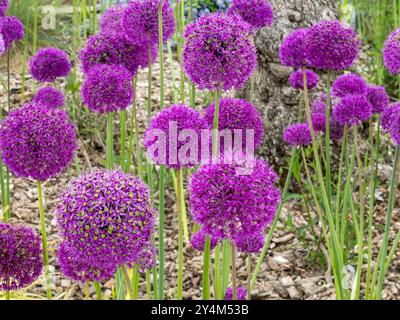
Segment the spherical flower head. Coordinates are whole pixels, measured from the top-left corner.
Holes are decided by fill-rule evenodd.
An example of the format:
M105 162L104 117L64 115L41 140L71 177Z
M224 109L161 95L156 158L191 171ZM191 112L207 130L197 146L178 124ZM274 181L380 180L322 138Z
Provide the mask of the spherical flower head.
M200 229L200 230L193 234L190 243L191 241L191 245L196 249L200 251L204 251L206 237L209 237L210 239L210 249L213 250L216 246L218 242L216 238L212 236L207 234L204 229Z
M372 115L372 105L368 101L365 95L353 95L351 96L347 96L342 98L338 105L333 109L333 116L335 120L338 120L339 124L346 125L350 127L361 123L369 119Z
M350 67L356 59L360 50L361 42L356 33L353 29L345 27L338 21L323 21L311 27L307 33L305 51L306 58L312 68L335 71L341 71Z
M9 0L0 0L0 17L4 16L9 7Z
M199 89L216 90L221 90L240 89L246 82L256 67L257 61L256 49L251 37L251 27L237 15L226 15L222 13L214 13L202 17L195 22L188 25L185 30L184 35L185 41L182 55L183 59L183 65L186 73L190 79Z
M256 233L246 236L247 237L240 236L236 239L235 243L237 247L240 252L251 253L259 253L264 246L265 240L265 236L261 233Z
M360 76L352 73L348 73L342 75L337 78L333 84L332 88L332 92L334 96L341 98L350 95L366 95L367 91L367 84L365 80Z
M309 29L297 29L290 34L284 38L279 50L279 54L280 60L282 64L290 67L301 68L307 65L305 54L306 42L306 36Z
M138 253L136 261L135 261L129 265L132 267L136 267L138 271L144 273L145 271L152 270L156 265L156 255L157 257L156 249L150 240L148 242L144 244Z
M13 16L8 16L0 18L0 34L2 34L6 49L10 48L12 42L22 40L24 37L24 26L20 20L17 17Z
M291 86L295 89L304 90L304 86L303 71L300 69L291 74L289 81ZM307 88L310 90L314 89L318 84L319 78L317 74L310 70L306 70L306 72Z
M133 99L134 91L132 83L132 74L122 66L118 65L97 65L92 67L86 76L83 82L81 92L82 96L82 100L88 107L92 111L100 113L113 112L126 109L131 103Z
M399 49L400 43L400 29L397 29L391 33L385 43L383 50L383 56L384 64L387 69L392 75L396 75L400 73L400 53Z
M262 232L275 216L277 207L280 201L280 192L275 185L278 177L272 170L265 161L257 159L245 159L245 166L236 159L227 165L221 159L215 163L201 166L199 170L192 175L190 183L190 199L193 216L196 223L203 226L204 232L219 239L229 239L234 242L238 237L245 237L257 233Z
M272 5L268 1L264 0L233 0L231 5L227 10L228 15L233 14L237 14L245 21L251 25L253 32L257 31L257 30L267 26L271 26L273 22L274 16Z
M150 205L149 189L140 179L120 171L106 171L96 170L88 174L84 174L78 178L71 181L60 197L57 213L57 221L59 229L61 235L69 244L73 248L89 262L99 264L103 263L120 264L130 263L137 260L139 251L151 239L156 211Z
M312 119L313 130L316 132L322 132L322 133L326 132L326 114L324 113L313 113L311 119L312 117Z
M307 146L311 144L312 140L310 130L307 124L305 123L301 123L303 124L295 124L288 127L285 131L283 137L284 141L285 141L294 147L303 146Z
M40 88L33 99L33 103L42 105L46 106L50 108L56 108L64 106L65 102L63 93L59 90L56 89L52 87L42 87L44 88Z
M118 267L114 264L103 263L99 264L92 263L85 259L84 255L80 254L72 247L66 242L62 242L58 250L58 263L60 267L61 272L67 277L71 279L82 283L94 281L100 282L102 281L106 281L113 277Z
M124 12L125 8L125 6L121 5L117 5L115 6L110 8L106 10L102 16L101 15L99 23L100 27L100 32L104 34L116 35L117 34L124 36L124 32L122 28L122 16Z
M148 66L148 48L141 46L131 44L125 37L119 34L106 34L102 33L90 37L87 42L85 48L80 51L80 58L83 70L85 73L89 73L92 67L100 64L115 65L120 65L126 68L130 72L132 76L136 73L139 68ZM158 52L156 47L152 46L152 55L151 59L152 63L155 61Z
M369 85L367 88L367 98L368 100L372 106L372 113L374 114L378 114L382 113L385 109L389 107L390 101L389 96L386 91L384 87L380 86L373 85Z
M245 288L239 287L238 287L236 291L237 300L246 300L247 296L247 291ZM233 300L233 291L232 287L229 287L226 292L225 296L225 300Z
M144 140L146 148L150 156L156 164L165 165L169 168L178 169L185 167L192 167L198 164L201 160L201 130L207 128L207 124L199 112L188 106L184 105L174 105L165 109L156 115L151 119L150 124L146 131ZM182 151L189 142L194 142L193 148L197 146L197 151L192 148L185 149L182 155ZM156 150L152 150L156 144L162 144ZM185 135L185 140L177 139L181 135ZM165 140L159 136L161 132ZM172 145L170 140L175 140Z
M76 130L74 124L70 121L66 112L59 109L50 108L46 106L34 104L29 104L19 108L12 110L0 125L0 149L4 163L8 166L11 172L17 176L43 181L48 179L57 175L67 168L73 159L77 147Z
M163 34L163 41L165 44L174 33L175 27L174 13L168 1L162 0L132 0L125 9L122 18L122 26L126 36L131 42L137 45L142 45L146 47L150 45L158 45L159 39L158 10L159 2L162 2L162 12Z
M63 51L57 48L46 48L44 49L38 50L36 54L29 60L29 66L31 75L39 82L53 82L58 78L67 77L71 70L71 63L67 54Z
M10 291L20 289L29 285L39 277L43 269L43 265L41 243L41 239L33 229L23 226L6 224L0 223L0 291Z
M391 105L383 111L381 118L381 125L384 132L389 133L393 130L393 126L396 122L396 118L400 115L400 103L396 103Z
M261 115L253 105L245 100L241 99L225 98L226 99L221 99L219 109L219 124L218 129L221 131L226 129L231 131L232 135L232 142L233 140L234 130L241 130L242 138L242 150L246 150L246 130L253 130L254 134L254 147L258 148L262 141L264 134L264 124ZM208 123L208 127L212 130L215 110L215 103L213 103L205 109L204 117ZM221 136L221 147L223 144L223 139Z

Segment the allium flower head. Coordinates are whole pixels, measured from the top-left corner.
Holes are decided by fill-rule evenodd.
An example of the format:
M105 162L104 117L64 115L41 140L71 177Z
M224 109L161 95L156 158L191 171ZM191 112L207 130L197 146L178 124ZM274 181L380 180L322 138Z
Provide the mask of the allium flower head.
M280 60L282 64L290 67L301 68L307 65L305 54L306 42L306 36L309 29L297 29L287 36L284 39L280 47L279 54Z
M160 143L163 145L149 155L156 164L165 165L169 168L178 169L182 167L192 167L198 164L201 159L201 130L207 128L207 124L199 112L188 106L182 105L174 105L165 109L156 115L151 119L150 124L145 133L145 146L148 151L156 143ZM185 153L184 161L180 154L182 147L191 141L196 141L197 150L192 150L188 149ZM165 144L158 140L161 138L154 134L161 130L165 137ZM184 129L188 134L182 142L176 138L181 134L185 134ZM175 139L179 141L173 145L169 141L174 139L172 135L176 134ZM191 135L198 135L192 138Z
M61 235L75 251L75 255L85 256L86 261L100 265L103 263L118 264L130 263L137 260L139 251L150 239L154 224L155 212L150 203L149 189L142 181L135 177L119 171L103 171L98 170L85 174L76 179L72 180L61 196L59 205L57 209L57 221Z
M344 125L340 124L333 116L331 116L330 121L330 136L331 140L335 140L337 141L342 139L343 138L344 130Z
M256 148L260 146L264 135L264 123L260 114L252 104L242 99L224 98L226 99L221 99L219 109L219 131L226 129L231 130L233 136L235 128L242 131L242 149L246 150L246 129L254 130L254 147ZM215 103L213 103L205 109L205 114L204 116L211 130L213 126L215 107ZM223 144L223 140L221 137L221 144Z
M7 10L8 10L9 4L9 0L0 0L0 17L4 16Z
M326 113L326 96L325 94L321 94L320 96L313 101L312 106L312 112L315 113Z
M135 266L139 272L145 272L145 271L153 269L156 265L156 255L157 257L156 249L150 240L141 247L139 252L138 253L136 261L132 264L129 265L134 266Z
M285 130L284 135L283 137L285 141L294 147L301 146L305 146L310 145L312 141L310 129L306 123L301 123L303 124L295 124L290 126Z
M276 213L276 209L280 201L280 192L275 185L278 177L270 168L264 160L252 159L251 168L244 176L237 173L239 162L235 161L225 165L221 160L215 164L204 165L191 177L190 186L190 194L191 206L195 222L204 227L204 232L219 239L229 239L234 242L240 237L247 237L256 233L263 232L268 224L272 221Z
M322 133L326 132L326 114L324 113L313 113L311 119L312 117L312 122L313 128L315 132L322 132Z
M333 84L332 88L332 92L334 96L341 98L350 95L365 95L367 92L367 84L365 80L360 76L352 73L348 73L342 75L337 78Z
M240 252L251 253L256 253L260 252L263 247L264 247L265 239L264 235L260 232L261 233L256 233L246 237L238 237L235 242L235 243L237 247Z
M59 78L66 77L69 73L71 69L71 63L67 54L63 51L59 49L55 48L47 48L38 50L36 54L29 60L29 64L30 72L33 77L40 82L52 82Z
M64 106L65 101L64 100L64 96L62 92L52 87L44 87L40 89L39 89L34 98L33 99L34 104L38 104L46 106L50 108L56 108Z
M116 65L121 65L127 69L133 76L139 68L148 66L148 52L147 47L140 46L131 44L125 37L119 34L102 33L90 37L87 42L85 48L80 51L80 59L82 63L82 68L85 73L88 73L92 67L99 64ZM156 47L152 45L152 63L156 59L158 51Z
M113 277L116 271L117 267L115 264L111 264L103 263L98 265L87 260L84 255L77 254L76 250L70 247L67 242L62 242L58 250L58 261L60 268L61 272L67 277L71 278L72 280L77 281L84 283L88 281L106 281Z
M204 230L205 229L200 229L200 230L193 234L190 242L194 248L200 251L204 251L205 245L206 236L210 237L210 247L212 251L216 246L218 242L216 238L207 234Z
M227 14L237 14L245 21L251 25L253 32L257 31L257 30L267 26L271 26L273 22L274 16L272 5L268 1L264 0L233 0L231 5L228 9Z
M390 133L394 143L398 146L400 145L400 113L397 113L393 118L391 129Z
M400 29L397 29L391 33L385 43L383 50L383 56L384 64L385 66L392 75L395 75L400 73L400 52L399 48L400 44Z
M291 86L295 89L296 89L304 90L304 86L303 71L300 69L291 74L289 81ZM307 86L308 89L314 89L318 84L319 79L317 74L310 70L306 70L306 74Z
M247 296L247 291L245 288L239 287L238 287L236 291L237 299L238 300L246 300ZM233 291L232 287L229 287L226 292L225 296L225 300L233 300Z
M134 91L132 83L132 74L122 66L118 65L96 65L90 69L83 82L81 92L82 96L82 100L88 107L92 111L101 113L112 112L126 109L131 103L133 99Z
M75 126L70 121L66 112L59 109L50 108L46 106L34 104L28 104L22 107L12 110L6 118L2 121L0 128L0 149L4 163L6 163L12 173L18 176L43 181L55 176L68 167L73 158L77 146Z
M400 114L400 103L394 103L384 110L381 117L381 124L382 128L386 133L390 133L392 130L394 122L395 124L395 120Z
M389 105L390 104L390 100L388 95L384 87L380 86L373 85L369 85L367 89L367 98L370 103L371 103L372 107L372 113L374 114L378 114L384 111Z
M7 49L11 46L12 42L22 40L24 37L24 26L20 20L17 17L13 16L6 16L4 17L0 17L0 34L2 35L5 46L6 50Z
M173 34L175 29L174 13L168 1L164 0L131 0L125 10L122 16L122 26L125 32L126 37L134 44L147 46L152 45L157 45L159 40L158 11L158 5L160 1L162 2L163 38L165 44Z
M355 31L342 25L339 21L323 21L309 28L307 33L305 51L306 58L310 65L311 66L317 69L340 71L347 69L353 64L358 55L360 49L361 43Z
M360 124L360 123L369 119L372 115L372 105L368 101L365 95L355 95L343 97L338 105L333 109L333 113L334 119L338 121L340 124L349 126L349 127Z
M125 34L122 28L122 16L126 7L122 5L117 5L115 6L110 8L106 10L102 16L101 15L99 23L100 27L100 32L104 34L116 35L117 34L124 36Z
M43 269L43 265L41 243L41 239L33 229L23 226L6 224L0 223L0 291L8 291L17 290L29 285L39 277Z
M195 22L188 25L185 30L184 37L185 39L183 51L183 64L186 73L191 80L200 89L217 90L224 89L222 90L238 89L242 87L249 78L256 66L257 62L256 48L251 38L250 26L237 15L226 15L222 13L215 13L201 17Z

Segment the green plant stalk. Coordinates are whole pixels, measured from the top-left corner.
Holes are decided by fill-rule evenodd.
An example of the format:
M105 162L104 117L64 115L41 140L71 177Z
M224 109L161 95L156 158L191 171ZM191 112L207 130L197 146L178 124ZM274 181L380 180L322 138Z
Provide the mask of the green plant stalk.
M232 275L231 273L232 279L232 299L233 301L237 300L237 279L236 260L237 260L236 247L234 243L232 243L231 246L232 253L231 257L232 261Z
M211 241L209 236L207 236L205 240L205 243L203 255L203 271L202 288L203 286L202 299L205 300L210 300L210 272L211 258L210 260L211 251L210 246L211 248Z
M398 181L398 170L400 155L400 146L396 146L395 157L390 185L390 189L388 203L388 207L386 219L384 236L381 247L382 254L379 263L379 273L377 285L375 292L375 299L381 299L382 290L383 282L385 274L385 260L387 256L387 250L389 242L389 234L392 218Z
M255 89L255 76L254 71L250 78L250 96L249 100L252 104L254 103Z
M86 42L87 38L87 27L86 23L87 19L87 13L86 0L82 0L81 5L81 16L82 20L83 34L83 41Z
M176 78L175 71L173 63L174 62L172 50L170 41L167 43L168 55L168 59L170 66L170 72L172 79L172 84L173 102L175 104L177 104L179 99L178 98L178 94L176 84Z
M326 154L325 158L326 162L326 186L327 184L326 191L329 205L332 204L331 180L331 167L330 144L330 124L331 102L331 90L332 72L328 71L327 85L326 108L326 121L325 144L325 150Z
M113 147L113 117L114 113L110 111L107 115L107 135L106 139L107 157L107 169L109 170L113 169L114 161L114 157L113 152L114 154Z
M130 122L130 131L128 147L128 156L126 162L126 164L124 170L126 172L130 172L130 169L133 157L133 151L134 139L136 131L135 125L136 121L136 98L134 98L133 102L131 115ZM135 91L136 93L137 83L137 77L135 76L133 80L134 93ZM138 141L136 140L134 145L138 144Z
M149 124L152 111L152 103L151 99L152 91L152 50L151 45L148 45L148 87L147 106L147 124Z
M132 280L133 288L134 300L136 300L138 299L139 287L139 274L135 267L133 271L133 276Z
M152 293L151 286L150 271L148 270L146 270L146 290L147 300L152 300Z
M126 287L128 291L131 300L135 299L134 298L134 293L131 280L128 273L126 264L125 266L124 264L121 268L125 282Z
M182 173L182 169L176 170L177 184L177 192L178 214L178 278L177 299L182 301L183 293L183 266L184 262L183 247L183 241L184 237L183 230L182 207L182 192L183 188Z
M179 23L180 21L179 30L180 34L179 47L179 51L178 49L180 60L180 83L181 99L181 103L185 105L185 75L183 65L182 55L183 37L183 33L185 25L185 2L184 0L180 0L180 9L179 7L180 13L179 12L180 18Z
M99 282L95 281L93 282L94 286L96 292L97 300L102 300L102 296L101 285Z
M125 153L126 145L126 128L127 116L127 112L126 110L122 110L120 113L120 132L121 136L120 137L121 141L120 142L121 147L120 163L121 169L125 168L126 166L126 155L125 157L126 151Z
M219 300L222 294L221 291L221 245L217 244L214 251L214 295L215 299Z
M345 147L347 146L347 126L345 126L343 133L343 139L341 147L340 159L339 168L338 180L336 194L336 204L335 208L336 210L335 217L336 233L340 235L340 202L341 196L340 198L341 193L342 183L342 175L343 177L342 171L344 156ZM343 251L343 246L342 249Z
M90 283L91 282L87 281L85 283L85 300L89 300L90 296L89 291Z
M273 234L278 222L284 205L286 200L286 198L291 181L293 173L293 169L298 153L298 149L293 149L290 162L289 169L285 182L281 197L281 202L278 207L277 211L271 226L270 227L268 233L265 238L265 243L258 260L251 279L250 284L249 290L252 291L257 280L258 274L260 270L261 266L264 261L267 251L268 251Z
M229 285L229 278L231 263L231 251L230 244L228 240L224 240L222 246L222 273L221 286L221 290L220 295L218 299L223 301L225 294L225 293Z
M34 9L33 7L34 13L33 30L33 54L35 54L37 50L37 39L38 21L38 0L34 0Z
M52 299L51 284L50 276L49 271L49 258L47 240L45 221L45 218L43 200L42 183L41 181L37 181L37 187L38 199L39 211L41 230L42 242L44 258L45 272L46 283L47 293L47 299L50 300Z
M251 254L248 254L247 259L247 291L246 300L251 300L251 292L250 288L251 274L251 269L252 271L251 264Z
M222 91L218 90L215 93L215 108L214 112L213 131L212 154L213 158L217 156L218 150L218 141L219 133L218 135L219 119L219 110L220 104L221 92Z
M1 185L2 203L2 209L4 222L8 220L8 216L6 212L7 209L8 211L8 206L6 205L5 194L5 187L3 171L3 164L1 156L0 159L0 181Z

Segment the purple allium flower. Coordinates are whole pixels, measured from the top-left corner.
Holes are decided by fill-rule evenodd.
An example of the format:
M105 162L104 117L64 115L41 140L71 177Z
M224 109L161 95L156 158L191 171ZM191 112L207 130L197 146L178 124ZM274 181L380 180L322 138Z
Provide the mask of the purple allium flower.
M303 71L300 69L291 74L289 81L291 86L295 89L298 89L303 90L304 88ZM310 70L306 70L306 74L307 86L308 89L314 89L318 84L319 79L317 74Z
M251 37L251 33L250 26L237 15L226 15L222 13L215 13L201 17L195 22L190 24L186 27L184 35L185 41L182 55L184 68L186 73L191 80L200 89L217 90L224 89L222 90L238 89L242 87L249 78L256 67L257 61L256 49Z
M82 96L82 100L88 107L92 111L101 113L119 111L127 108L131 103L133 99L134 91L132 83L132 74L122 66L118 65L97 65L92 67L86 76L83 82L81 92Z
M313 128L315 132L322 132L322 133L326 132L326 114L324 113L313 113L311 117L312 118L312 122Z
M2 122L0 126L0 149L4 163L7 164L11 172L17 176L43 181L55 176L68 167L74 156L77 147L76 130L74 124L70 121L66 112L62 110L34 104L28 104L22 107L12 110L9 114Z
M247 296L247 291L246 289L241 287L237 287L236 293L237 297L236 296L237 300L246 300ZM232 287L229 287L226 292L225 296L225 300L233 300L233 291Z
M307 60L311 66L317 69L340 71L347 69L353 64L359 53L361 42L356 33L353 29L345 27L338 21L322 21L308 29L306 40L305 53Z
M13 225L0 223L0 291L8 291L17 290L29 285L39 277L42 271L43 267L41 239L32 228L20 225Z
M60 197L60 203L57 209L57 218L60 234L78 254L85 257L86 261L101 265L102 263L123 264L137 261L139 252L144 245L151 239L156 211L151 207L148 187L138 178L120 171L106 171L96 170L88 174L84 174L78 178L71 181Z
M29 60L29 64L30 72L34 78L40 82L52 82L59 78L66 77L69 73L71 69L71 63L69 59L67 54L63 51L59 49L55 48L46 48L44 49L38 50L36 54Z
M388 95L384 87L380 86L373 85L369 85L367 88L367 98L370 103L371 103L372 107L372 113L374 114L378 114L383 112L389 106L390 102L389 96Z
M7 49L11 46L12 42L22 40L24 37L24 26L20 20L16 17L12 16L5 16L7 17L2 17L0 23L0 33L2 34L5 45L6 50Z
M80 51L80 59L82 63L82 68L85 73L88 73L92 67L100 64L115 65L121 65L127 69L133 76L140 67L148 67L148 52L147 47L133 45L126 40L123 36L116 34L105 34L101 33L90 37L87 42L85 48ZM156 47L152 45L152 63L156 59L158 52Z
M283 137L285 141L294 147L301 146L305 146L310 145L312 141L310 129L306 123L301 123L303 124L295 124L290 126L285 130L284 135Z
M264 235L261 233L256 233L245 237L241 236L236 239L235 243L237 247L240 252L252 253L256 253L260 252L263 247L264 247L265 239Z
M398 146L400 145L400 113L398 113L394 115L391 127L391 129L390 133L394 143Z
M122 16L126 7L122 5L117 5L115 6L110 8L106 10L102 16L100 18L99 24L101 33L106 34L114 35L118 34L124 36L125 34L123 29L122 28Z
M331 140L335 140L337 141L342 139L343 138L344 130L344 125L341 124L331 116L330 121L330 138Z
M160 1L162 1L163 39L165 44L173 34L175 29L174 13L168 1L160 0L131 0L124 12L122 16L122 26L126 36L131 42L137 45L142 45L146 46L153 45L158 45L159 38L158 13L158 5Z
M333 109L333 113L334 119L338 121L340 124L350 126L357 125L364 121L368 120L372 115L372 105L368 101L365 95L353 95L351 96L347 96L342 98L338 105Z
M264 0L233 0L231 5L227 10L228 15L234 14L238 14L242 19L251 25L253 32L257 31L257 30L267 26L271 26L273 22L274 16L272 5L268 1Z
M397 29L391 33L385 43L383 51L383 56L384 64L385 66L392 75L395 75L400 73L400 53L399 49L400 43L400 29Z
M191 241L191 245L196 249L200 251L204 251L205 245L206 236L209 236L210 238L210 247L212 251L216 246L218 242L216 238L212 236L207 234L204 230L205 229L200 229L200 230L193 234L190 243Z
M265 161L257 159L251 159L251 163L246 163L247 174L240 175L237 170L240 165L238 161L233 161L229 164L223 164L222 158L215 164L203 165L197 172L192 175L190 183L190 196L192 212L196 223L203 226L204 232L219 239L229 239L234 242L240 237L245 237L262 232L273 219L280 200L280 190L275 186L278 176L272 170Z
M117 267L115 264L110 264L104 263L97 265L87 260L85 256L80 254L74 249L70 247L68 243L64 241L61 244L58 250L58 261L60 268L61 272L67 277L72 279L72 280L84 283L88 281L106 281L113 277L116 271Z
M40 104L46 106L50 108L56 108L64 106L65 100L64 102L64 97L63 93L59 90L52 87L43 87L38 90L34 98L33 97L33 102L36 104Z
M279 54L280 60L282 64L290 67L301 68L307 65L305 54L306 42L306 36L309 29L297 29L287 36L284 39L280 47Z
M9 4L9 0L0 0L0 17L4 16L7 10L8 10Z
M367 84L365 80L360 76L352 73L348 73L342 75L337 78L333 84L332 89L332 94L337 97L341 98L350 95L366 95L367 91Z
M312 102L312 112L315 113L326 113L326 94L322 94Z
M156 249L152 243L153 242L149 241L141 247L136 260L133 264L130 264L131 267L137 267L138 272L145 272L146 270L150 270L154 268L156 265Z
M394 123L397 116L400 115L400 103L394 103L387 108L382 112L381 121L381 126L384 132L389 133L391 132L393 124Z
M242 99L225 98L220 100L219 119L219 131L226 129L231 130L233 136L235 128L242 131L242 150L246 150L246 129L254 130L254 147L256 148L260 146L264 135L264 123L260 114L252 104ZM215 103L213 103L205 109L205 114L204 116L211 130L213 126L215 107ZM223 145L223 139L221 136L221 145Z
M198 164L201 159L201 130L207 128L207 124L199 112L188 106L182 105L174 105L160 112L151 119L150 124L145 133L145 148L152 154L148 154L156 164L165 165L169 168L178 169L182 167L192 167ZM178 153L182 147L192 140L196 141L193 146L197 146L197 150L188 149L184 156L185 159ZM187 134L197 135L196 137L186 136L186 139L182 141L178 140L179 135L185 130L190 130ZM158 149L153 152L149 149L156 143L162 144ZM160 141L161 137L156 133L161 130L166 140L164 142ZM175 141L172 146L170 139ZM175 138L171 135L177 134Z

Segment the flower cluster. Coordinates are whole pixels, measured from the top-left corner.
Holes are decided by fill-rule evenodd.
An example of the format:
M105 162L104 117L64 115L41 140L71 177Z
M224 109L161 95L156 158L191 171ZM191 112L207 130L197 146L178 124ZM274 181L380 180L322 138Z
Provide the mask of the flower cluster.
M43 87L38 90L34 98L33 99L33 103L46 106L50 108L56 108L64 106L65 101L64 100L64 96L62 92L52 87Z
M332 88L332 92L334 96L341 98L350 95L366 95L367 91L367 85L365 80L360 76L352 73L348 73L342 75L337 78L333 84Z
M285 130L284 135L283 137L286 142L293 146L306 146L310 144L312 142L310 130L307 124L305 123L301 123L303 124L295 124L290 126Z
M249 253L256 253L260 252L263 247L264 247L265 239L264 235L261 233L257 233L244 237L238 237L235 242L236 245L239 251Z
M9 0L0 0L0 17L3 17L8 9L9 5Z
M290 67L301 68L308 65L307 64L305 53L306 49L306 41L307 29L297 29L290 34L284 38L279 50L279 54L280 60L282 64Z
M150 124L146 130L144 139L146 148L149 152L152 148L154 144L161 143L162 145L153 152L148 153L155 163L166 166L170 168L178 169L182 167L192 167L196 165L200 162L201 148L201 130L207 128L207 124L199 112L188 106L182 105L174 105L165 109L151 119ZM197 150L192 150L188 149L184 155L178 154L183 146L192 139L191 134L196 134L197 143ZM185 133L186 138L182 141L177 136ZM162 133L166 141L159 141L160 137L158 133ZM176 143L172 141L174 137L169 135L176 135ZM182 131L187 130L187 133Z
M289 81L290 85L295 89L305 90L304 89L304 84L303 71L300 69L291 74ZM318 84L319 79L317 74L310 70L306 70L306 77L307 89L314 89Z
M367 94L367 99L372 106L372 112L373 114L377 114L381 113L386 109L387 109L390 103L390 100L388 95L384 87L380 86L373 85L369 85L367 88L366 96Z
M33 229L23 226L4 224L0 224L0 291L6 291L17 290L29 285L39 277L42 271L43 267L41 240L40 238Z
M8 166L11 172L18 176L44 181L58 174L68 167L73 158L77 146L75 126L70 121L66 112L62 110L52 108L42 105L38 105L34 103L12 110L9 114L2 122L0 128L0 149L4 163Z
M39 82L54 82L57 78L66 77L69 73L71 69L71 63L69 59L67 54L63 51L59 49L55 48L47 48L38 50L36 54L29 60L29 66L31 75Z
M118 265L138 261L140 249L150 241L155 217L155 211L150 204L149 189L142 181L135 177L119 171L106 171L96 170L89 174L84 174L78 178L71 181L69 185L60 197L60 203L57 209L57 221L61 235L68 244L72 258L76 260L83 256L85 262L99 266L110 264Z
M205 245L205 241L207 236L210 237L210 249L212 250L216 247L218 240L214 237L207 234L204 229L200 229L200 230L193 234L191 239L191 243L194 248L200 251L204 251Z
M94 65L87 74L82 85L81 93L83 102L87 105L90 110L101 113L119 111L127 108L132 103L134 91L130 72L120 65Z
M383 58L385 67L387 68L392 75L395 75L400 73L400 53L399 49L400 43L400 29L397 29L391 33L385 43L383 51Z
M239 287L237 289L237 300L246 300L247 296L247 291L245 288ZM232 287L229 287L226 292L225 296L225 300L233 300L233 291Z
M122 16L124 12L125 8L125 6L121 5L117 5L115 6L107 9L104 13L100 18L99 24L100 26L100 31L102 34L106 34L113 35L111 34L125 36L124 32L122 28Z
M196 223L203 226L204 232L218 239L229 239L235 243L240 238L262 233L274 217L280 200L280 192L276 187L277 176L263 160L252 159L251 164L247 163L245 167L252 166L247 175L237 175L237 166L241 163L237 160L230 164L225 164L221 160L215 164L201 166L199 170L192 175L190 183L190 197L192 212Z
M168 1L162 0L132 0L123 12L121 22L126 36L133 44L146 46L158 45L159 37L158 14L158 6L161 1L162 3L163 39L164 43L173 35L175 28L174 13Z
M340 102L336 106L333 110L333 115L336 120L342 125L346 125L350 127L359 124L364 121L368 120L372 114L372 105L368 101L365 95L350 95L342 98Z
M24 26L20 20L16 17L12 16L7 16L5 17L0 17L0 33L3 39L4 43L5 50L6 50L11 46L12 42L22 40L24 37Z
M253 32L254 32L261 28L272 25L274 16L273 11L272 5L268 1L264 0L233 0L232 3L227 12L229 14L237 14L245 21L251 25Z
M198 21L187 25L184 35L185 41L182 55L184 68L186 73L192 82L197 85L199 89L218 90L224 90L237 89L243 86L255 69L257 61L256 49L251 38L251 27L238 16L234 15L226 15L222 13L215 13L201 17Z
M381 121L381 125L384 131L390 134L394 142L398 145L400 145L400 103L396 103L385 109L382 114Z
M136 267L139 272L145 272L146 270L150 270L154 268L156 265L156 249L151 241L149 241L143 245L138 253L136 261L135 261L129 265L132 267Z

